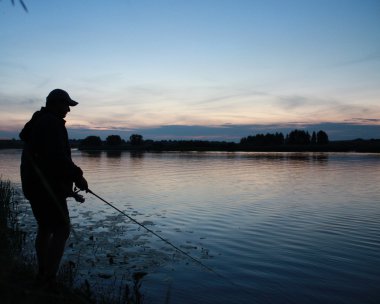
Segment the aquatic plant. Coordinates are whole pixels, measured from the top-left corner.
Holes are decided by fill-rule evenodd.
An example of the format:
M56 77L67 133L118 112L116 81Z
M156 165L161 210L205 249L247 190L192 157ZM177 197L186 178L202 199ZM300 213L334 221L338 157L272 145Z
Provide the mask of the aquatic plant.
M25 233L19 229L19 223L17 217L19 213L18 208L18 202L14 198L14 190L11 186L10 181L4 181L0 178L0 237L3 242L2 246L3 253L6 249L8 254L11 256L17 256L22 249L22 245L25 238Z

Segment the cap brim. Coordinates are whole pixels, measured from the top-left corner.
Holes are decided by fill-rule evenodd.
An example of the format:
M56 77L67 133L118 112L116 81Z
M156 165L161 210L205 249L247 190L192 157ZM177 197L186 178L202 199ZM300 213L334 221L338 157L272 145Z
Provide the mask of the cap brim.
M69 106L75 106L79 103L75 101L70 99L68 103L69 103Z

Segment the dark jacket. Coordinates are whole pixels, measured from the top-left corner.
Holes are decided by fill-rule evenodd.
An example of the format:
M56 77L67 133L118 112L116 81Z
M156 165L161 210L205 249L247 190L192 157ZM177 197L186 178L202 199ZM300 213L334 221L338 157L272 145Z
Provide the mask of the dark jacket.
M73 183L82 177L83 173L81 169L73 163L69 144L67 131L65 125L65 120L53 114L43 107L41 110L34 113L31 119L24 127L20 134L20 138L25 142L21 162L21 175L22 185L25 197L29 199L37 199L42 196L57 196L61 198L70 196L72 192Z

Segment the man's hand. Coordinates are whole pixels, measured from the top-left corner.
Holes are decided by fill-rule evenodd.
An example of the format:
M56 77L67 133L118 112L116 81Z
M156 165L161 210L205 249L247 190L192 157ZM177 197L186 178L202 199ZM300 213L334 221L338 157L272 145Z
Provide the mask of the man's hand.
M85 178L82 176L79 180L75 182L75 186L79 188L79 189L83 191L87 191L88 189L88 184Z
M77 192L73 192L72 195L72 196L76 201L80 203L84 203L85 202L85 198Z

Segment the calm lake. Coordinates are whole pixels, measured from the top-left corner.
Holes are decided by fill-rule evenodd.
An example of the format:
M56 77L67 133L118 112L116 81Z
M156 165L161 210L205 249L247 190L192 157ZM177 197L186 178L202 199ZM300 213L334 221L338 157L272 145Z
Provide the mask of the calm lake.
M86 279L95 287L115 286L124 280L131 282L133 275L138 272L147 273L141 281L140 291L143 296L143 303L237 303L241 304L262 303L380 303L380 154L334 153L229 153L225 152L141 153L135 154L127 152L116 154L73 151L73 159L83 170L92 190L214 271L210 271L175 250L90 194L85 194L86 202L82 205L70 199L73 228L64 259L75 263L79 281ZM20 150L0 150L1 176L19 185ZM21 219L32 240L35 227L26 204Z

